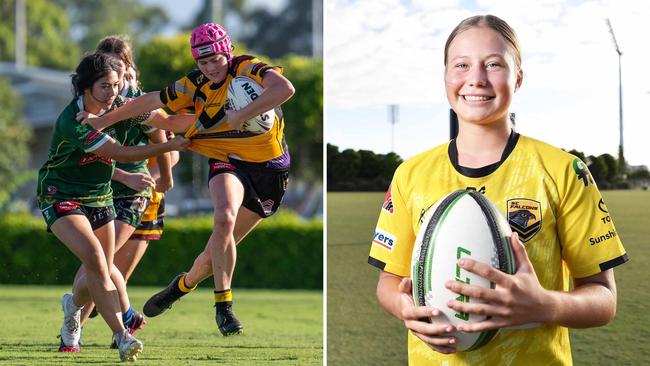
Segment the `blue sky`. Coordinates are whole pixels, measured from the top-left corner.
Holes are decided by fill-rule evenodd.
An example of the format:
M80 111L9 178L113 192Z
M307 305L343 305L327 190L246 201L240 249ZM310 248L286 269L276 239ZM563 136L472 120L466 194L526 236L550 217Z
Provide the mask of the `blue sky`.
M588 154L609 153L616 156L618 147L618 60L604 18L610 18L623 54L623 90L625 155L628 163L650 165L648 114L644 107L650 103L650 73L648 67L650 52L645 24L650 15L650 3L631 0L615 1L580 1L550 0L528 1L503 0L499 1L406 0L349 1L325 1L325 101L326 141L344 148L369 149L382 154L391 151L391 127L388 121L388 104L398 104L401 112L395 129L395 152L406 158L448 140L448 105L444 93L443 70L443 48L447 35L459 21L472 15L490 13L503 18L518 32L523 49L524 82L513 103L512 111L516 112L519 132L566 149L576 148Z

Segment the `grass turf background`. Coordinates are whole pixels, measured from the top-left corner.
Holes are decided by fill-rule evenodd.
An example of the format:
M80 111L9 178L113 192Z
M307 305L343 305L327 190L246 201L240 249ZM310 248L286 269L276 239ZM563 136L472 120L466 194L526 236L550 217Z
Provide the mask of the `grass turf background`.
M321 365L323 356L322 310L322 293L318 291L278 290L234 290L236 314L245 325L244 334L222 338L215 324L212 291L199 289L174 305L173 309L157 317L148 319L148 324L135 334L144 344L144 352L138 360L138 365L312 365ZM110 349L111 333L101 317L91 319L84 327L82 352L73 354L57 352L59 341L56 337L62 324L61 297L70 288L61 286L0 285L0 365L114 365L120 363L118 351ZM132 303L137 310L159 288L147 287L129 288Z

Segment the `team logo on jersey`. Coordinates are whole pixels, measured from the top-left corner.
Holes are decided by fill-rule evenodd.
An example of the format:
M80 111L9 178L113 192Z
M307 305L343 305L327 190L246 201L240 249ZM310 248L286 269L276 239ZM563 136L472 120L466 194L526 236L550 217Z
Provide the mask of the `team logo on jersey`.
M608 211L606 206L602 198L601 197L598 203L598 206L599 210L605 213L608 213Z
M582 181L585 187L588 187L589 183L594 184L594 181L585 163L580 160L581 159L576 158L572 164L573 169L576 174L578 179Z
M384 202L381 208L391 214L394 214L394 207L392 199L391 187L390 185L386 193Z
M377 228L375 232L373 240L373 244L376 244L389 250L392 251L394 246L396 243L396 237L392 234Z
M518 198L516 199L511 199L507 201L507 215L509 224L512 230L518 233L519 237L522 242L526 242L533 238L541 228L542 220L541 206L540 202L534 200L523 198Z
M80 208L80 204L78 202L72 201L61 201L54 204L54 207L57 213L62 213L74 210Z
M58 191L56 187L54 186L48 186L47 189L47 193L53 195L57 193Z

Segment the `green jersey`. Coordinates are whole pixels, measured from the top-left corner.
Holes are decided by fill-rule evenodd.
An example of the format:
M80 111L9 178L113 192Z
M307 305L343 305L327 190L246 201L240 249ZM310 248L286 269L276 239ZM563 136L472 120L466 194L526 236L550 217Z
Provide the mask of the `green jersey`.
M128 130L123 145L130 146L147 145L147 134L156 130L156 128L141 124ZM150 187L142 191L136 191L127 186L122 183L113 180L111 183L114 198L136 197L138 196L151 197L152 191ZM130 173L140 173L149 174L147 167L147 160L124 163L120 162L116 162L116 167ZM137 98L143 94L139 88L130 85L120 94L128 99Z
M122 121L100 132L89 125L79 123L76 119L76 114L83 109L83 97L77 97L65 108L56 121L47 160L39 171L37 186L37 195L39 200L73 200L90 207L100 207L112 204L112 192L110 183L115 167L115 163L112 159L96 155L93 152L112 139L120 143L124 142L130 129L140 124L148 115ZM109 111L121 106L125 103L125 98L118 96Z

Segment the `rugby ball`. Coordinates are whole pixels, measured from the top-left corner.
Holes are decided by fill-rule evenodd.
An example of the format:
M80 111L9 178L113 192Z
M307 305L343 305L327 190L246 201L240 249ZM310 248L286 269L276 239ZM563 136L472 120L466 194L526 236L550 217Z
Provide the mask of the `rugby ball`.
M259 97L263 91L262 87L256 82L250 78L243 76L236 76L230 83L228 89L228 103L230 107L235 110L239 110L243 108ZM262 134L268 132L273 126L275 119L275 111L272 109L243 123L243 129L258 134Z
M437 202L424 217L414 244L411 263L412 293L415 304L419 306L428 306L439 309L442 315L431 318L431 322L456 325L474 323L486 320L486 316L457 312L447 307L447 302L451 299L473 303L479 303L477 299L455 293L445 288L445 282L454 279L462 282L487 288L494 288L495 284L458 266L457 261L464 256L489 264L502 271L511 274L515 272L515 260L509 240L511 230L506 220L495 205L482 194L471 190L458 190L449 194ZM453 332L449 334L457 339L456 346L457 351L472 351L483 346L496 336L498 329L479 333Z

